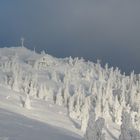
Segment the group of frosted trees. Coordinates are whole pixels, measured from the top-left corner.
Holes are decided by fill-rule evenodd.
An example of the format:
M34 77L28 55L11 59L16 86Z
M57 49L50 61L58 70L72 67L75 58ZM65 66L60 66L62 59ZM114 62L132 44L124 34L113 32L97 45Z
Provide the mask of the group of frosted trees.
M122 126L122 128L126 126L123 125L122 116L125 118L123 110L127 108L127 112L131 117L131 122L134 130L140 131L140 108L139 104L140 100L140 75L136 75L133 71L129 76L122 74L118 68L114 69L113 67L109 68L107 64L103 68L98 60L97 63L85 62L84 59L74 58L68 58L54 61L59 64L55 65L47 66L45 70L43 67L43 72L45 71L44 77L46 78L46 81L40 79L41 68L35 69L28 64L24 61L20 64L18 57L21 57L17 55L18 54L6 58L4 57L0 61L0 71L3 72L3 84L16 91L20 92L25 93L25 97L23 106L27 108L31 108L31 98L39 98L45 100L52 100L56 104L67 107L69 116L73 119L78 119L81 123L81 130L87 134L91 126L89 126L88 120L93 121L94 127L102 127L105 122L112 121L117 124ZM94 104L94 109L92 109L93 114L95 114L92 120L90 112L91 106L91 97L94 97L94 100L92 100L92 104ZM119 139L122 140L124 130ZM51 83L49 87L47 83ZM93 133L98 133L97 131ZM100 138L100 140L105 138ZM104 120L100 118L104 118Z
M135 127L133 123L133 119L130 113L129 114L127 109L127 111L125 110L123 110L122 117L121 133L121 134L119 138L119 140L139 140L140 138L140 131L137 129Z
M139 128L140 124L140 118L139 114L135 112L131 112L130 107L127 106L126 108L123 108L121 116L121 132L118 140L140 140L140 132ZM90 102L89 117L86 130L84 136L85 140L106 140L105 134L104 131L105 130L104 128L106 127L105 120L104 118L99 117L96 119L95 107L93 103L95 102L93 101L94 102Z

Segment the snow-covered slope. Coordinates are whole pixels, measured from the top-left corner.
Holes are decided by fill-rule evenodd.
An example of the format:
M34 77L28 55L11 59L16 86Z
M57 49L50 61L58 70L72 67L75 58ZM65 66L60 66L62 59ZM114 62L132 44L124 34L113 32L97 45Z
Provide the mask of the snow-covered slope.
M8 136L4 136L5 132L1 131L0 132L1 139L25 139L32 139L40 137L41 140L47 137L47 140L60 139L83 139L83 134L86 140L91 140L93 137L97 139L115 140L119 139L120 132L121 134L120 140L124 135L123 140L125 136L123 133L134 134L136 133L139 138L140 124L140 108L139 104L140 100L140 75L135 75L133 71L130 76L123 75L118 68L109 68L107 63L103 68L98 60L97 63L87 62L83 59L75 58L56 58L48 54L43 51L39 54L24 47L13 47L9 48L0 48L0 114L2 114L0 120L3 120L0 125L0 129L4 126ZM123 115L126 111L130 116L131 124L126 131L122 131L126 126L122 123L129 119ZM31 129L27 128L30 134L28 138L25 137L26 132L26 123L30 123ZM18 127L22 127L25 132L17 131ZM10 130L8 124L10 127L14 126L14 129ZM38 127L38 129L34 131L33 127ZM53 133L52 131L56 131L59 129L58 133ZM11 121L16 118L17 122ZM6 118L9 120L7 124ZM36 132L36 135L31 134Z
M54 127L49 125L46 123L42 123L42 122L31 119L28 118L18 114L1 109L0 110L0 140L67 140L80 140L80 137L73 133L64 129L58 127Z
M64 108L55 106L55 105L50 102L45 102L38 100L34 100L32 103L32 109L28 110L19 106L20 104L20 100L18 97L17 93L5 88L0 86L0 136L0 140L45 140L43 139L52 140L66 140L64 139L73 140L81 140L80 132L76 129L74 125L69 119L67 116L66 110Z

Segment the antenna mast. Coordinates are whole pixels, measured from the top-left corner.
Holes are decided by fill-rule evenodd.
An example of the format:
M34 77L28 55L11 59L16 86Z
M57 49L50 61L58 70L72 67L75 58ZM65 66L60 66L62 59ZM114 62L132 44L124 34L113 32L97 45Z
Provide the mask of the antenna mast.
M24 40L25 40L22 36L21 41L21 47L24 47Z

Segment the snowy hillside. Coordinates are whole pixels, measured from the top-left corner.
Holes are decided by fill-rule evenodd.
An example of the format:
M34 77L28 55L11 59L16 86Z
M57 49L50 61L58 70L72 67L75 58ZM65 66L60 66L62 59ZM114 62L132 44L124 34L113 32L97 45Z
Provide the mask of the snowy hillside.
M0 130L0 139L3 140L43 140L47 139L48 140L66 140L64 139L71 140L80 140L80 137L79 137L75 135L71 132L55 127L53 127L49 125L36 121L35 120L24 117L18 114L16 114L12 112L10 112L3 110L0 109Z
M20 106L19 107L20 101L18 97L18 93L14 92L11 91L11 90L0 87L1 91L0 92L0 100L1 98L0 107L0 140L45 140L43 139L52 140L61 140L65 139L72 140L81 140L80 132L76 129L75 128L74 124L69 120L67 116L66 111L64 108L55 106L55 105L50 102L44 102L39 100L35 100L31 103L33 104L32 110L28 110L23 108Z
M127 140L131 139L136 140L140 140L140 75L135 75L133 71L130 76L123 75L118 68L109 68L107 64L103 68L99 62L95 63L87 62L83 59L69 57L64 59L56 58L44 52L44 51L39 54L24 47L13 47L9 48L0 48L0 140L15 140L36 139L45 140L43 139L52 140L61 140L65 139L72 140L83 140L81 139L90 140Z

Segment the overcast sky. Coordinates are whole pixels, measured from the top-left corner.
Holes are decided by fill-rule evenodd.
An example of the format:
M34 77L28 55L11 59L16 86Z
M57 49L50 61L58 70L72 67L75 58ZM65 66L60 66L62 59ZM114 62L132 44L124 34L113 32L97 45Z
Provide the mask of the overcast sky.
M0 47L9 46L18 46L20 42L20 38L22 35L25 39L27 48L33 48L35 47L38 52L43 49L48 51L48 53L58 57L72 56L76 56L83 57L90 60L96 61L96 59L101 59L103 63L108 62L112 66L118 66L122 71L129 72L134 69L138 74L140 71L140 0L0 0Z

